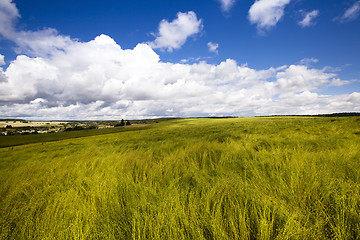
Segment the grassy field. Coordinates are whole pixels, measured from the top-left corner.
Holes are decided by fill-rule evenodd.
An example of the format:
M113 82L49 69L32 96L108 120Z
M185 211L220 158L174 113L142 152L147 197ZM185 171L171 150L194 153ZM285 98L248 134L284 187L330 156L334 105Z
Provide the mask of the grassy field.
M42 143L38 143L0 149L0 239L360 239L360 117L329 118L283 117L279 118L188 119L163 122L148 128L122 132Z
M63 123L68 123L66 122L62 122L44 121L28 121L22 120L18 121L14 120L13 121L1 120L0 118L0 128L7 127L5 126L10 125L13 127L25 127L27 126L32 127L51 126L58 126L62 124Z
M55 133L42 134L20 135L4 136L0 136L0 148L7 147L15 146L33 143L43 143L52 141L56 141L68 139L78 138L92 136L108 134L113 133L117 133L127 131L132 131L146 128L146 125L132 125L129 127L121 127L111 128L97 129L87 130L75 131Z

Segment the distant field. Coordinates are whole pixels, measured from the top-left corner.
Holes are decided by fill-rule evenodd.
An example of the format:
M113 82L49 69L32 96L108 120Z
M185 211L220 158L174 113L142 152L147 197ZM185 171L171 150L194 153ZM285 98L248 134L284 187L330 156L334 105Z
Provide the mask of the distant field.
M67 139L77 138L84 137L100 135L128 131L132 131L141 129L150 125L146 124L140 124L138 125L134 125L123 127L110 128L100 129L87 130L75 131L55 133L40 134L24 135L0 136L0 148L9 147L27 144L34 143L44 143L53 141L57 141Z
M82 131L62 135L48 134L30 136L40 138L11 140L27 145L0 148L0 239L360 239L360 117L325 118L299 117L273 117L269 118L200 119L184 119L160 122L149 127L125 129L115 133L99 131L97 136L88 136ZM57 139L49 139L52 135L61 137ZM7 136L2 139L17 136Z
M8 125L10 125L13 127L28 127L26 126L33 127L51 126L57 126L63 123L68 123L66 122L61 122L43 121L30 121L26 122L20 121L0 121L0 128L5 127Z

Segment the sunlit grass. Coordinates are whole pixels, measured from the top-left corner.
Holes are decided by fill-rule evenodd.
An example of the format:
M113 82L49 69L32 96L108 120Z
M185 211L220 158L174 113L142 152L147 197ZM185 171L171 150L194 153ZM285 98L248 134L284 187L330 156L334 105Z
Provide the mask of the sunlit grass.
M233 119L187 119L164 122L147 129L96 136L20 146L0 149L0 239L356 239L360 238L360 135L360 117L344 118L255 118Z

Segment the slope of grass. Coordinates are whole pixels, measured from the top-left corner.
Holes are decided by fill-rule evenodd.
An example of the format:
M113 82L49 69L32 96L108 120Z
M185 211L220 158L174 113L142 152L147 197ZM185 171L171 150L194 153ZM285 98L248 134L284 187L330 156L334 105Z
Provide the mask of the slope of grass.
M360 239L360 117L344 118L256 118L234 119L186 119L160 123L156 127L140 130L51 142L44 144L34 144L0 149L0 239Z

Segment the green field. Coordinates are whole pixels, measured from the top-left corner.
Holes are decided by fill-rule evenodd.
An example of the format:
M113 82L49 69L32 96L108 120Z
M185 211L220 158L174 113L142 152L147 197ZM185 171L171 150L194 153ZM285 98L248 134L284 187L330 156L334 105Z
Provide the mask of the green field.
M31 145L31 137L23 141L21 146L0 148L0 239L360 239L360 117L325 118L295 117L261 118L207 119L189 119L166 121L146 128L94 136L81 137L49 142L44 139Z
M142 129L147 128L143 126L139 127L134 126L134 128L126 128L122 127L110 128L101 129L87 130L75 131L55 133L41 134L22 135L0 136L0 148L27 144L34 143L42 143L46 142L77 138L84 137L100 135L122 132L127 131L131 131L138 130L138 128Z

